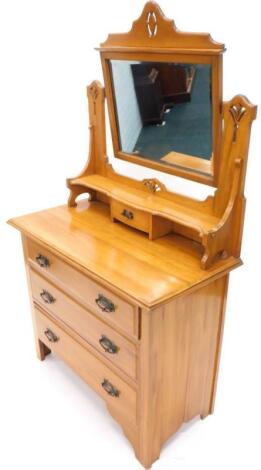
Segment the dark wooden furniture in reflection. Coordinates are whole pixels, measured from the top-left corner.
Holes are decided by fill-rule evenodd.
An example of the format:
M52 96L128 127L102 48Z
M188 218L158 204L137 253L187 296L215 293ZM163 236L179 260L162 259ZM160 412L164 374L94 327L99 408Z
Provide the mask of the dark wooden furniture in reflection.
M191 98L191 93L193 81L195 74L196 70L195 66L193 66L169 63L156 63L152 66L159 71L159 74L162 96L163 101L166 106L171 106L176 103L188 102Z
M176 103L190 102L192 85L196 70L194 66L185 66L180 64L166 63L161 63L146 63L132 64L131 66L138 104L143 125L162 124L165 109L171 107Z
M159 75L159 71L150 64L140 63L142 64L132 64L131 66L139 109L143 125L161 124L163 119L164 109L164 104Z

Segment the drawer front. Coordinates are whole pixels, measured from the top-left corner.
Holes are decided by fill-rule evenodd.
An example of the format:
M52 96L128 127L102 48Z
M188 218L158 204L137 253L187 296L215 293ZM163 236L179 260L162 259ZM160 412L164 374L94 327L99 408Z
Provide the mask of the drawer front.
M112 200L111 203L111 217L120 221L134 228L136 228L142 231L149 233L150 229L150 214L146 212L132 208L132 207L125 205L118 201Z
M136 392L120 378L63 330L61 326L51 320L35 307L35 319L38 337L50 349L59 356L112 407L132 423L136 423Z
M29 260L30 265L36 269L63 289L67 293L72 295L79 301L99 315L101 319L118 327L133 336L138 336L138 309L92 280L82 273L65 262L45 248L29 239L27 239L27 243Z
M116 332L110 327L98 319L91 313L77 303L41 276L30 269L30 274L33 298L37 302L44 308L72 329L89 343L105 357L119 367L131 377L136 379L136 346Z

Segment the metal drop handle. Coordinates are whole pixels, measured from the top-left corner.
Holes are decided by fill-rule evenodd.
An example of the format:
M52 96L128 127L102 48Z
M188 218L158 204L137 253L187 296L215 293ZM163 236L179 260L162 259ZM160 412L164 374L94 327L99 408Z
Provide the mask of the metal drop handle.
M40 295L42 299L45 303L50 304L54 303L56 300L48 291L44 290L43 289L41 293L40 294Z
M50 266L50 262L48 258L45 256L41 254L39 254L39 255L35 257L35 259L38 265L43 268L48 268Z
M111 396L114 397L119 397L120 393L107 379L104 379L101 385L102 385L103 389Z
M103 334L99 340L100 345L101 345L105 352L112 354L116 354L118 352L119 348L109 339L105 336Z
M101 294L99 294L97 298L95 300L96 303L102 311L110 313L115 311L115 306L112 301L111 301Z
M47 328L44 332L45 335L50 342L54 343L58 341L59 339L56 334L52 332L53 331Z
M121 215L130 220L131 220L135 217L134 216L133 212L130 211L126 209L124 209L121 214Z

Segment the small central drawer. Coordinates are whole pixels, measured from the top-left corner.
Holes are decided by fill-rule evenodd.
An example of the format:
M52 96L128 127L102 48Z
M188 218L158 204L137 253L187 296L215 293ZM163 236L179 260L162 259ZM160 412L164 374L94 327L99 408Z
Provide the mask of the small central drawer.
M88 277L64 261L46 248L27 238L27 247L29 264L42 275L73 297L89 309L99 315L102 320L121 329L131 336L138 337L138 308L123 299Z
M131 377L136 379L136 346L129 341L103 322L98 319L91 313L70 298L44 278L36 273L31 268L30 273L33 297L36 302L72 329L103 355Z
M38 338L49 348L60 357L113 408L131 422L136 423L136 391L126 383L86 349L63 330L60 324L51 320L39 310L35 307L35 319Z
M150 229L150 221L151 215L147 212L133 208L129 206L115 200L111 200L111 216L112 220L116 219L134 228L138 229L147 233L149 233Z

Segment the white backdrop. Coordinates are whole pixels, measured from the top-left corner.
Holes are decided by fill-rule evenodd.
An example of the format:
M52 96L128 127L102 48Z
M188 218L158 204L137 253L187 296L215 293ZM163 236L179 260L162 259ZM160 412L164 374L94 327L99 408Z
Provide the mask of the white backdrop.
M120 429L105 411L104 403L56 357L50 357L41 364L35 357L29 305L19 234L4 223L10 217L66 203L68 193L64 180L79 173L85 163L88 146L88 119L85 86L94 79L102 79L99 57L94 47L104 40L109 32L128 32L132 21L140 15L144 2L135 0L130 2L115 0L89 2L85 0L1 0L0 5L0 82L1 214L1 296L0 365L1 369L0 404L0 466L5 470L24 468L78 470L107 468L133 470L141 468ZM254 122L246 184L247 208L242 256L246 264L231 274L223 348L215 414L204 421L197 420L186 426L163 448L160 460L154 465L154 469L197 470L219 470L223 467L261 469L260 448L260 361L261 357L260 338L260 239L261 169L260 120ZM207 0L159 1L166 16L174 19L181 30L210 32L214 39L225 43L228 49L224 57L224 100L238 93L245 94L255 104L260 103L260 16L258 2L237 0L213 2ZM174 190L202 197L212 190L165 175L159 178ZM131 174L137 178L145 177L145 169L131 165ZM113 164L118 171L124 172L128 163L118 161ZM108 153L113 155L108 141Z

